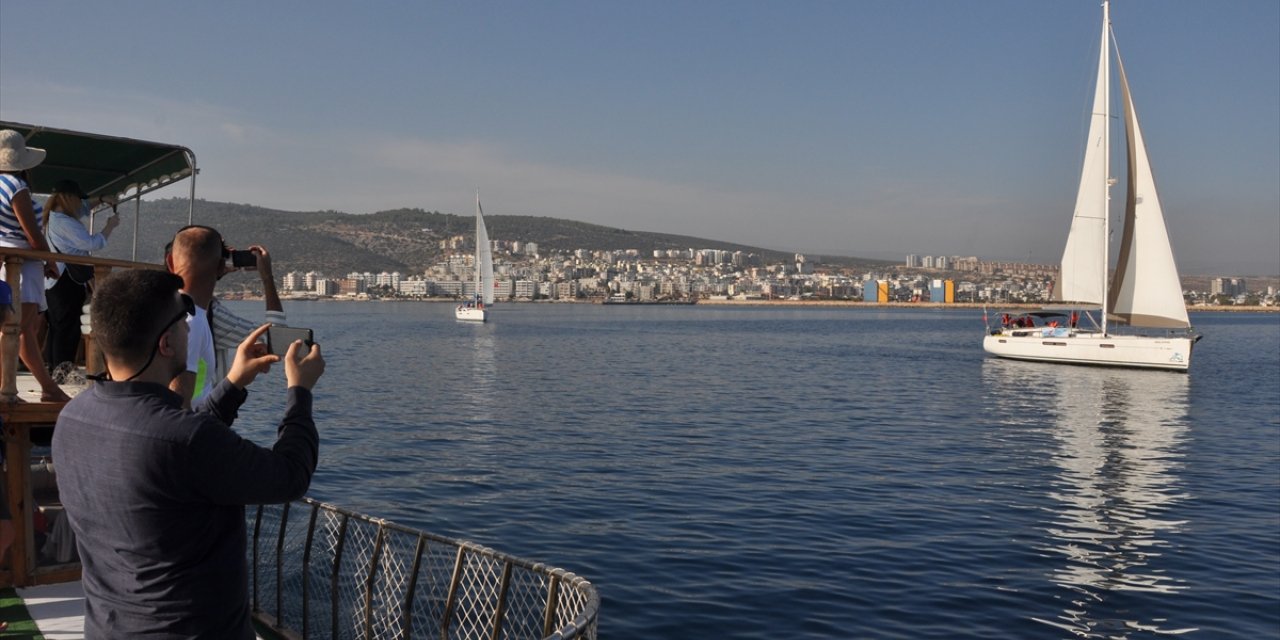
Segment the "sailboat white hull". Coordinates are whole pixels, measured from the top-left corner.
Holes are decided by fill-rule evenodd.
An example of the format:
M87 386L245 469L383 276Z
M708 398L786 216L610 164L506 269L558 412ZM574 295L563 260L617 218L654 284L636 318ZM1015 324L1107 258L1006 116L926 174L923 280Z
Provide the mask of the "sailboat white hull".
M1058 328L1025 328L1021 329L1003 329L985 336L983 346L985 351L999 357L1023 360L1088 365L1159 369L1186 372L1190 364L1192 349L1198 337L1161 337L1130 335L1106 335L1096 332L1081 332Z
M485 309L462 305L455 309L455 318L460 321L483 322L487 321L487 312Z

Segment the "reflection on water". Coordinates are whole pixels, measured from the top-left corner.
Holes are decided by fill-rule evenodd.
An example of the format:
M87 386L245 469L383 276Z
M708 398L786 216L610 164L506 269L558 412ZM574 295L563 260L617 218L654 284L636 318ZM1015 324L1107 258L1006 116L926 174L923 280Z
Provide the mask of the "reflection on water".
M463 371L469 371L469 384L464 384L460 390L470 419L482 423L489 423L493 421L494 394L497 371L495 362L496 343L492 327L485 325L469 328L474 330L471 340L470 359L470 366Z
M1052 422L1053 460L1058 470L1050 492L1052 517L1045 525L1046 539L1038 550L1058 560L1047 579L1068 591L1066 608L1054 618L1032 618L1084 638L1127 638L1134 634L1178 634L1195 630L1174 628L1166 617L1135 621L1135 597L1161 598L1188 589L1187 582L1157 566L1158 559L1185 523L1164 515L1187 497L1180 478L1188 435L1188 376L1168 373L1090 368L991 360L984 363L984 375L995 392L1013 393L1019 389L1034 390ZM1139 607L1146 611L1173 611L1174 605L1163 607Z

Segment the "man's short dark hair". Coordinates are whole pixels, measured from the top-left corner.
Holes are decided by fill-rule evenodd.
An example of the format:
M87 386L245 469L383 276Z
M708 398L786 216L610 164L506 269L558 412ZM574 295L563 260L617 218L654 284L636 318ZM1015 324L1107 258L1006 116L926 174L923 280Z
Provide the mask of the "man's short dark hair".
M182 278L172 273L148 269L117 270L96 283L92 299L91 317L94 339L105 354L117 360L132 363L146 358L151 352L163 324L169 321L178 310L174 294L184 286Z

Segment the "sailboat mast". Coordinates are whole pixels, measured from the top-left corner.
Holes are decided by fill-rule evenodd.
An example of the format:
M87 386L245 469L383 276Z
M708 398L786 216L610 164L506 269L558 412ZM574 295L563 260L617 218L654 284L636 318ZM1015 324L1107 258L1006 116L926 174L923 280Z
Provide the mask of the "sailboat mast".
M1109 49L1110 35L1109 0L1103 0L1104 14L1101 53L1103 60L1099 67L1103 76L1102 85L1104 94L1103 103L1103 118L1105 125L1102 132L1103 138L1103 156L1105 185L1103 191L1104 195L1102 228L1103 232L1102 272L1101 329L1103 335L1107 335L1108 302L1109 294L1109 223L1110 219L1109 206L1112 181L1110 167L1111 148L1110 143L1110 57Z
M477 188L476 193L476 220L474 265L475 281L476 301L483 301L481 265L482 254L481 245L481 230L482 221L479 194Z

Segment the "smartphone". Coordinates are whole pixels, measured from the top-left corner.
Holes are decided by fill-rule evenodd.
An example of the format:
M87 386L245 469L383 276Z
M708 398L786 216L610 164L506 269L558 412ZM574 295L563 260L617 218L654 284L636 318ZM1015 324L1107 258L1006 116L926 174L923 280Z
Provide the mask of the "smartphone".
M253 251L247 250L236 250L231 252L232 267L252 269L256 268L257 262L257 256Z
M310 347L313 343L313 334L312 329L273 325L267 331L267 345L269 353L281 356L286 354L291 344L297 340L303 340L306 347Z

